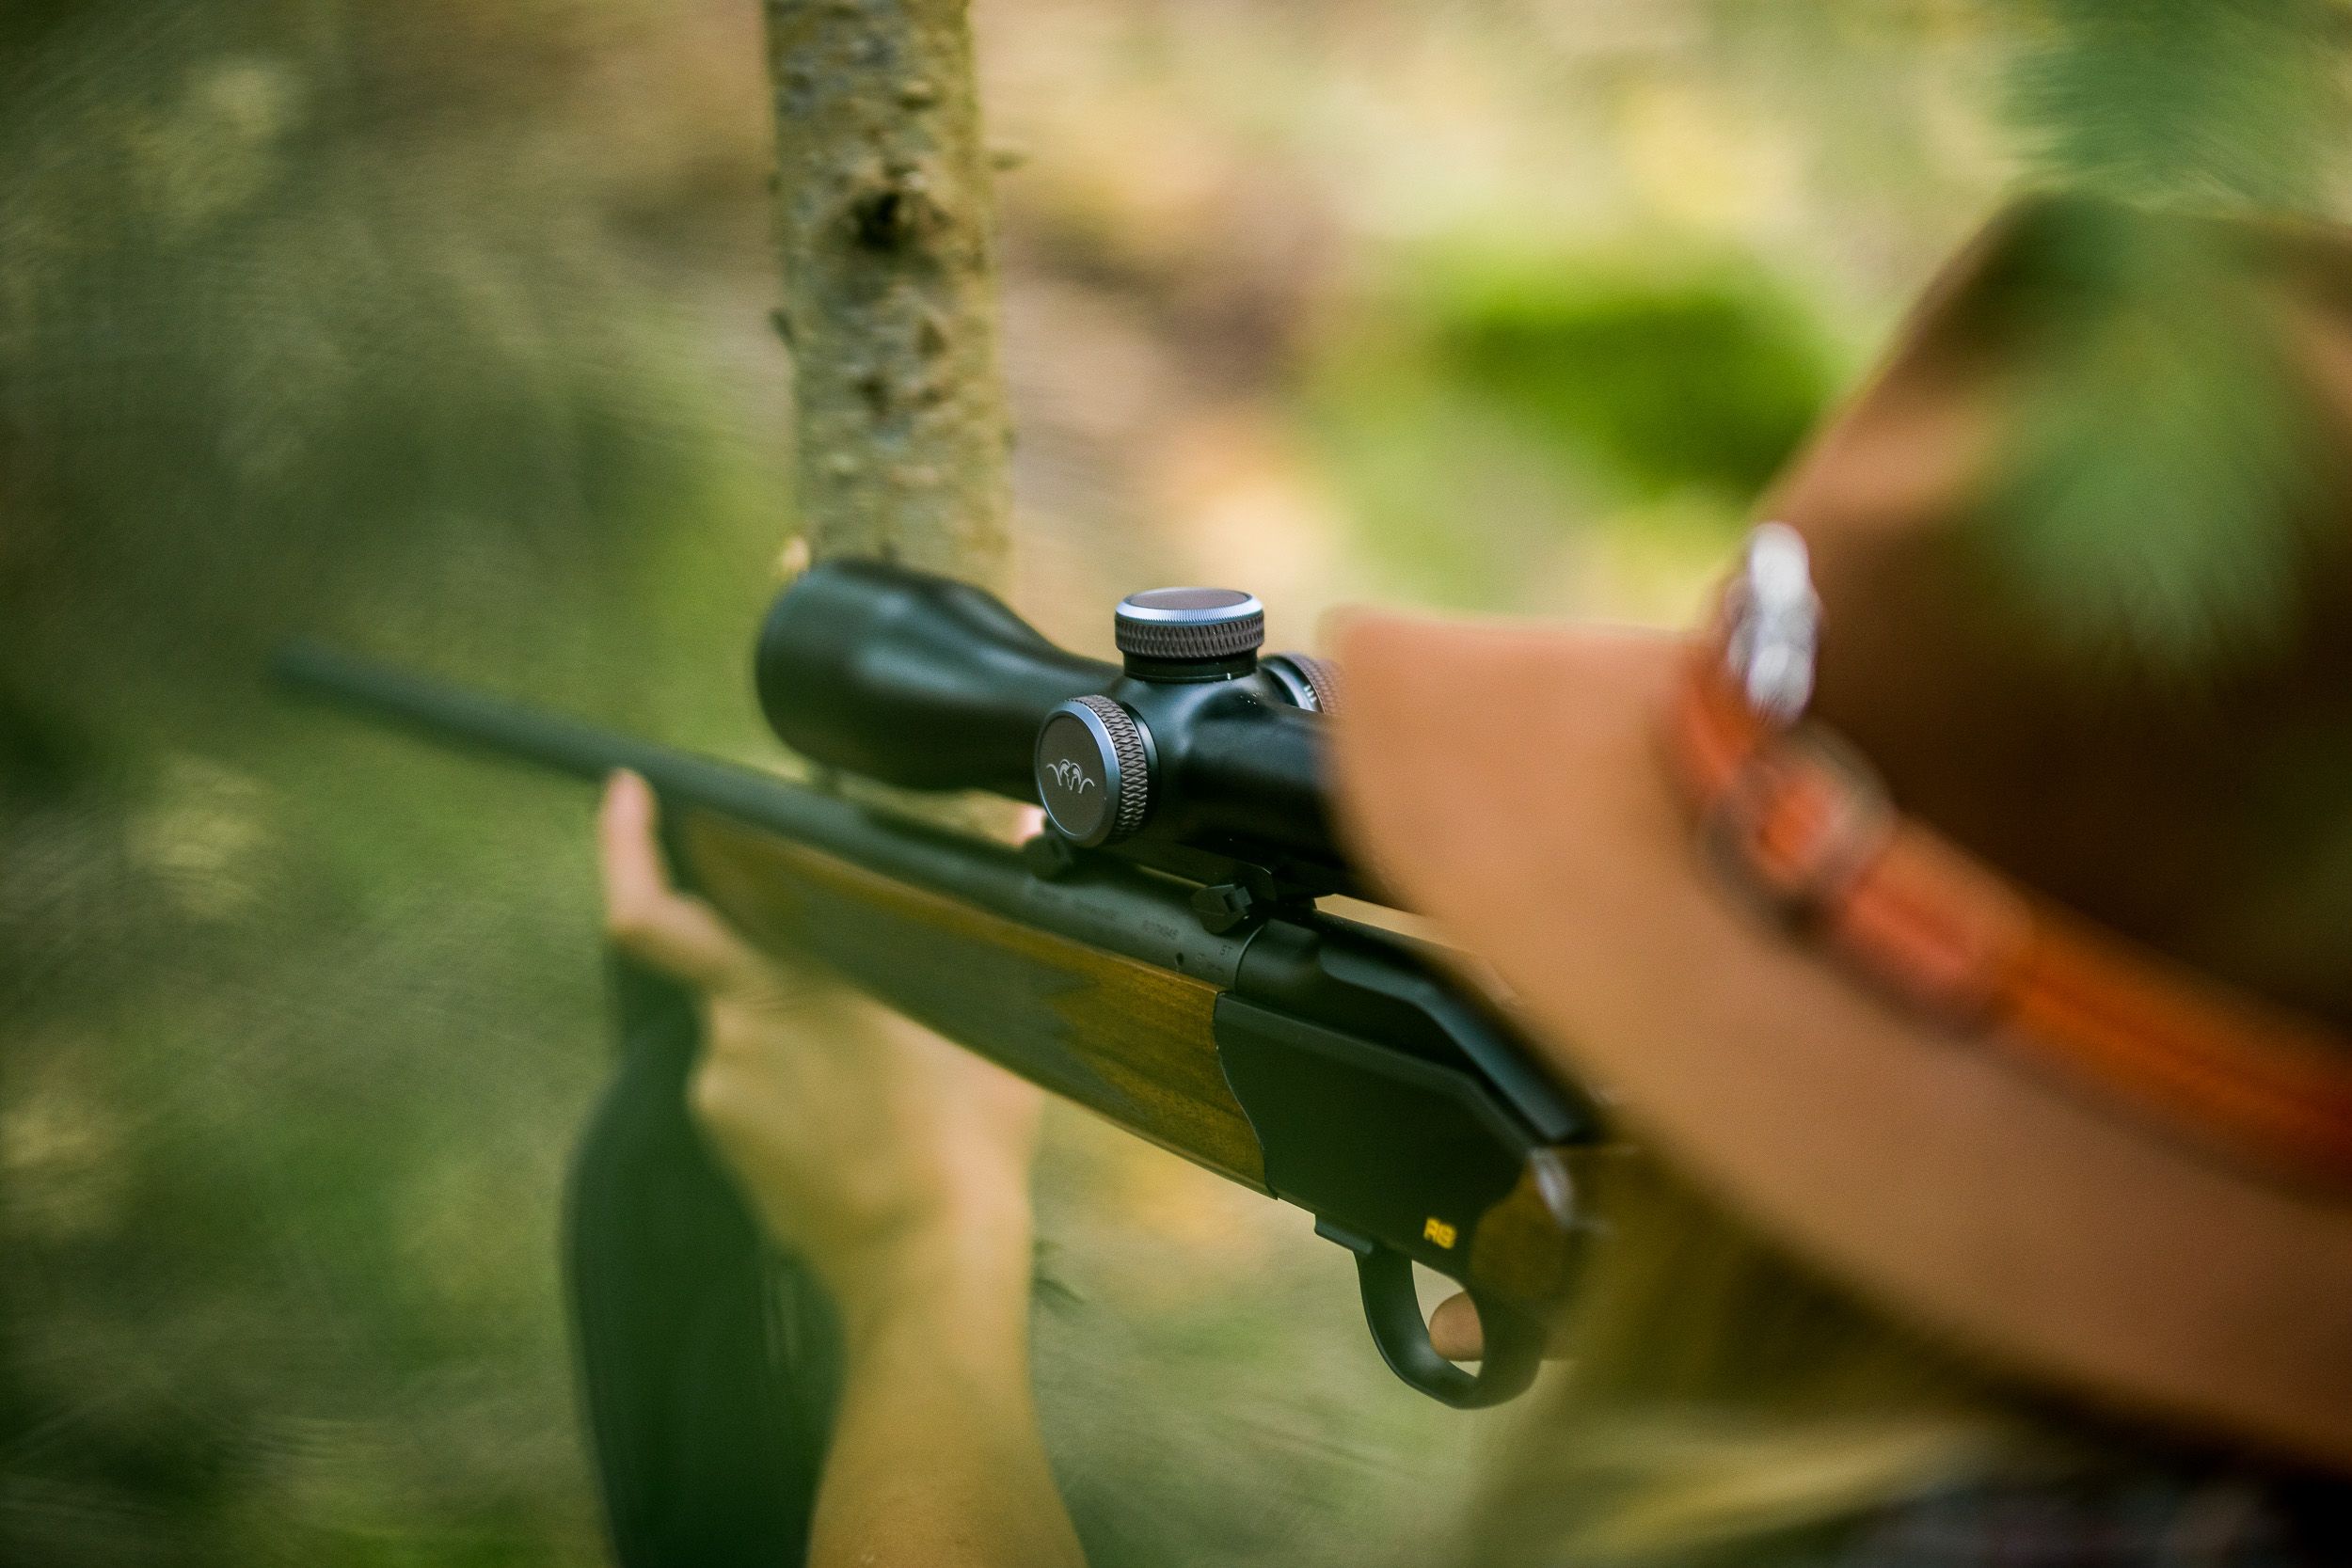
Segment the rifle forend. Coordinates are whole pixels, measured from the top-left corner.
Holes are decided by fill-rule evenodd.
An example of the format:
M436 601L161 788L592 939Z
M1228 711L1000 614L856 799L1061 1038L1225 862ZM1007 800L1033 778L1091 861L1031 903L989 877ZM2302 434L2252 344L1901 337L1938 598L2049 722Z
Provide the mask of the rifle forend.
M679 874L768 950L818 962L881 1002L1035 1083L1231 1180L1300 1206L1356 1257L1367 1318L1380 1353L1406 1383L1451 1404L1474 1407L1512 1398L1534 1378L1549 1322L1571 1283L1581 1231L1569 1161L1598 1135L1588 1107L1538 1071L1507 1025L1412 942L1315 911L1295 880L1254 901L1152 868L1168 859L1217 875L1344 871L1335 858L1310 863L1268 837L1200 827L1217 814L1170 814L1184 828L1146 855L1104 855L1053 836L1025 851L911 821L738 766L668 750L305 646L280 656L281 678L372 718L580 778L633 768L660 794ZM1057 651L977 591L847 563L812 572L785 596L761 645L763 692L781 668L795 673L782 729L899 784L950 784L946 768L917 768L905 736L955 739L965 783L1014 794L1009 732L1038 711L1136 679ZM1461 1283L1478 1307L1487 1355L1474 1375L1431 1347L1413 1288L1414 1261ZM1155 707L1163 724L1218 721L1199 696ZM1287 704L1278 723L1297 728L1311 770L1318 716ZM953 652L966 634L990 643L961 668Z

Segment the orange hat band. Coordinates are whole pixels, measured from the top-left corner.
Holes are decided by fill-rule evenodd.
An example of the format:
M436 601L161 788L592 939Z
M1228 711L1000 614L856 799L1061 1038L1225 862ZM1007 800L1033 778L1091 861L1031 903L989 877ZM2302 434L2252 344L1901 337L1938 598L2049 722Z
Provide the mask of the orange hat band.
M1791 927L1821 941L1867 978L1909 1005L2000 1045L2236 1161L2296 1184L2352 1193L2352 1039L2164 958L2021 886L1893 806L1866 761L1816 721L1773 722L1758 715L1726 671L1722 641L1694 643L1671 721L1670 752L1707 848L1728 876Z

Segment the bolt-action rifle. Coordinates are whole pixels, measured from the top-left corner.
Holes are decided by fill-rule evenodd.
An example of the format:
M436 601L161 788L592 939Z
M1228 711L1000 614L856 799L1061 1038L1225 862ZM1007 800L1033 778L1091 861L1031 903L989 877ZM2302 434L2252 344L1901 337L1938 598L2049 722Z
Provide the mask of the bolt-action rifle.
M1508 1024L1413 941L1317 910L1327 895L1375 895L1335 842L1323 781L1323 723L1343 690L1331 666L1301 655L1259 656L1263 616L1254 597L1224 590L1164 590L1132 595L1116 612L1120 666L1061 651L979 589L883 563L845 560L816 565L781 592L762 626L754 664L761 706L779 738L815 764L908 789L982 790L1044 806L1043 831L1018 849L739 766L653 745L307 645L281 654L278 673L299 689L432 737L591 781L631 768L657 791L678 875L766 949L818 963L877 1000L1024 1077L1226 1178L1309 1211L1318 1231L1353 1254L1372 1338L1390 1367L1411 1386L1457 1407L1499 1403L1528 1386L1575 1264L1581 1227L1566 1153L1597 1136L1591 1110L1539 1069ZM1478 1309L1486 1354L1474 1374L1436 1353L1415 1299L1415 1261L1460 1283ZM582 1322L593 1416L611 1472L609 1413L597 1410L596 1324ZM596 1182L585 1156L573 1182L576 1211ZM575 1217L575 1295L584 1267Z

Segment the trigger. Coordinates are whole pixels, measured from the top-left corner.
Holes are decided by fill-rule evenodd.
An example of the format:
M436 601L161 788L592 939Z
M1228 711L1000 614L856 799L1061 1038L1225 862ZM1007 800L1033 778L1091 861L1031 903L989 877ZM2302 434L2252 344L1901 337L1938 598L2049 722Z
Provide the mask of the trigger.
M1318 1217L1315 1231L1354 1253L1367 1324L1385 1363L1408 1386L1453 1407L1474 1408L1501 1403L1522 1392L1532 1382L1539 1365L1545 1338L1541 1325L1472 1292L1472 1303L1479 1310L1486 1353L1478 1372L1470 1373L1440 1354L1432 1343L1421 1310L1409 1257L1342 1226Z

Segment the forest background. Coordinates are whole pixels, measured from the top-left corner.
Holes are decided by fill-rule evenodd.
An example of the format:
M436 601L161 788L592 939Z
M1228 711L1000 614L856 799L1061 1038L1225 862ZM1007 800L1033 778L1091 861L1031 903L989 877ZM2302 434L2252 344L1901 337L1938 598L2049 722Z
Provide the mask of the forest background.
M770 760L742 677L749 632L791 531L789 367L775 336L760 18L751 0L17 0L0 26L0 1558L47 1563L588 1564L602 1551L572 1403L553 1238L564 1154L607 1064L586 816L572 794L323 724L267 701L256 672L278 636L312 632L675 741ZM1273 644L1311 647L1319 616L1343 600L1679 622L1690 616L1764 481L1855 373L1938 260L2034 174L2331 207L2339 11L2313 5L1671 0L977 0L973 13L996 180L1016 501L1015 605L1060 642L1105 654L1112 600L1155 582L1232 582L1266 600ZM1500 1419L1447 1412L1395 1385L1365 1344L1345 1262L1304 1221L1071 1114L1055 1116L1041 1180L1048 1253L1039 1365L1048 1437L1099 1561L1336 1564L1438 1528Z

